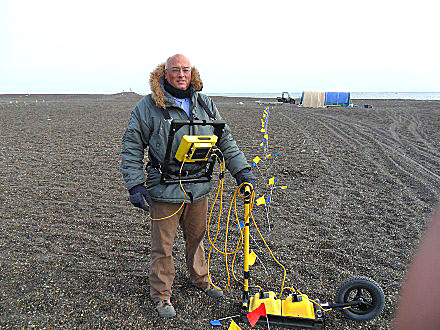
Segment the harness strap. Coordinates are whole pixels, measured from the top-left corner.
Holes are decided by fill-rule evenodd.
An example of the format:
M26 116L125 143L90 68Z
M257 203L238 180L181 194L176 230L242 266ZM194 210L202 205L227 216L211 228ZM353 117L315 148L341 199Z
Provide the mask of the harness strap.
M216 119L213 113L204 100L201 96L202 95L198 94L197 100L202 107L205 111L211 120L216 120ZM172 119L169 112L168 108L165 108L163 112L166 120L170 120ZM212 100L211 103L212 105Z
M204 100L201 96L202 95L198 94L197 100L207 114L208 116L211 120L216 120L216 119L213 113ZM147 163L146 167L150 166L152 167L161 173L162 173L162 167L160 162L156 159L149 152L149 157L150 161ZM163 113L165 120L172 120L172 118L167 107L163 109ZM181 175L184 176L196 174L200 173L200 168L199 170L187 171L182 171ZM177 176L179 176L179 171L170 173L169 174ZM190 121L191 119L192 121L192 115L191 117ZM212 101L211 99L211 103L212 105Z
M181 174L180 171L176 171L168 172L168 174L178 177L181 176L183 177L193 175L199 174L201 171L201 169L196 169L192 170L182 170ZM149 157L149 161L146 165L146 168L151 167L158 171L160 173L162 173L162 166L150 153Z
M210 118L211 120L215 120L216 119L214 115L206 103L203 99L199 93L197 99L200 104L203 108ZM212 101L211 99L211 103L212 105Z
M169 112L168 108L164 108L166 109L163 109L163 113L165 118L165 120L170 120L172 119Z

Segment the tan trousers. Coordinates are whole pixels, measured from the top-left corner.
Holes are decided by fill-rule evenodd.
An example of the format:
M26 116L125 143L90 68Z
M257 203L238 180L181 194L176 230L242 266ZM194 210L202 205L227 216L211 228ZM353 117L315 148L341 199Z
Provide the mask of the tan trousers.
M205 253L203 245L203 241L206 230L206 221L208 206L208 200L207 198L184 205L186 206L173 217L163 220L151 220L151 254L150 277L150 297L155 302L163 300L170 299L172 292L172 286L175 275L175 268L172 253L173 245L178 224L181 227L185 241L185 248L186 262L190 277L191 282L198 287L205 288L209 285L207 265L205 258ZM151 218L159 218L167 216L175 212L180 206L180 204L153 202L151 208Z

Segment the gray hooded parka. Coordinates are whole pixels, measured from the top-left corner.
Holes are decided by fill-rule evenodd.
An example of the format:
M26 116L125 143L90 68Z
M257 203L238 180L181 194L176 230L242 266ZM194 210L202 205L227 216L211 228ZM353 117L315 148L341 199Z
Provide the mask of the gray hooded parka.
M142 98L132 111L128 126L123 138L120 170L125 181L125 187L129 189L145 182L148 192L153 200L162 202L181 203L184 199L184 193L179 184L172 184L164 185L160 184L161 172L152 166L146 166L147 178L145 180L144 165L144 150L148 151L149 159L153 158L160 163L164 161L170 127L170 122L164 117L164 109L168 110L172 119L189 120L185 110L178 106L171 94L165 91L163 86L164 78L164 64L160 64L150 75L150 85L152 93ZM218 147L223 154L227 168L233 176L244 168L250 168L243 153L238 148L232 136L228 125L226 125ZM191 86L193 90L191 112L194 120L211 120L206 112L197 100L199 93L217 121L222 119L215 105L209 97L198 92L202 89L202 83L197 68L192 68ZM187 194L186 201L190 202L189 195L194 201L207 197L211 189L212 181L205 183L187 183L183 185ZM175 155L183 134L212 135L214 130L212 126L196 126L191 128L186 126L176 132L171 155ZM185 163L184 170L194 173L201 164ZM173 172L179 172L181 164L174 160L170 167Z

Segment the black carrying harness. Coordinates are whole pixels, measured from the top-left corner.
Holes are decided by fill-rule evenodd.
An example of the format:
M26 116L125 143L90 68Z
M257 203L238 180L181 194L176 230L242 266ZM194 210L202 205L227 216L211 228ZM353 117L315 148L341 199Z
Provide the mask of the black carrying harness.
M210 120L216 120L214 115L211 110L203 99L199 93L197 99L197 100L199 104L200 104L207 114L209 116ZM163 112L164 112L165 121L166 120L172 120L172 118L169 113L169 111L166 107ZM192 119L191 117L190 121Z
M168 108L163 109L163 113L165 120L170 121L171 125L170 133L172 133L171 138L171 142L174 135L174 133L183 126L187 125L191 126L198 125L211 125L215 127L216 134L218 137L218 141L220 141L222 131L225 125L223 121L216 121L215 116L199 93L197 99L197 100L209 117L212 122L209 123L205 120L201 121L197 120L191 115L189 121L175 120L171 117ZM201 170L199 169L188 171L182 171L181 173L178 171L173 172L168 169L168 162L170 147L172 146L167 146L167 153L165 163L165 167L155 158L149 152L149 161L146 166L147 167L151 166L161 174L161 184L169 184L182 181L182 177L193 176L200 174ZM205 175L207 180L200 181L200 177L192 179L184 180L188 182L205 182L211 180L211 174ZM178 177L178 179L170 179L170 176ZM170 144L170 134L168 138L169 139L168 144ZM213 163L210 171L212 174Z

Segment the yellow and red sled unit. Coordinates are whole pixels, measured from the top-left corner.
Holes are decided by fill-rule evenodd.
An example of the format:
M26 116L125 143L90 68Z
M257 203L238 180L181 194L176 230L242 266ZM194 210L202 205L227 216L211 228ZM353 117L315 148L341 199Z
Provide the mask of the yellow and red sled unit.
M291 293L286 296L277 297L276 293L272 291L261 291L252 296L249 295L249 283L250 275L249 268L251 262L249 246L249 220L251 205L251 195L247 186L244 202L245 213L244 220L244 274L243 297L241 311L243 321L253 326L257 323L263 324L268 323L272 325L287 328L312 329L316 330L324 328L324 314L329 311L336 310L340 311L349 319L361 321L370 320L378 316L384 307L384 294L382 288L373 280L367 277L361 276L352 277L344 281L337 290L335 303L322 303L317 299L312 299L295 289L290 289ZM258 318L253 320L250 316L263 306L264 304L264 314L267 318Z

